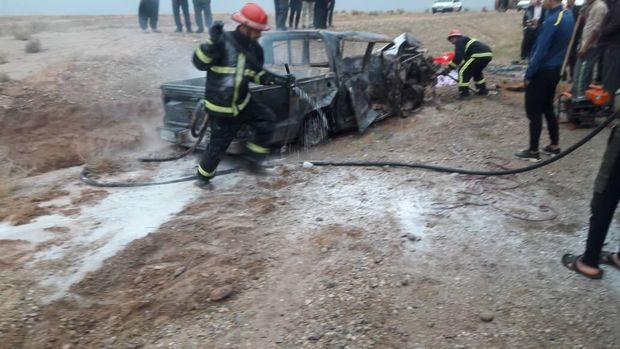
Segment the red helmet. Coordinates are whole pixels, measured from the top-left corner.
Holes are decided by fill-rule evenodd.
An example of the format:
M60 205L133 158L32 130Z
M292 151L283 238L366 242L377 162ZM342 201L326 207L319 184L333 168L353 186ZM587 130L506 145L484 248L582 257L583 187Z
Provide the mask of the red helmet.
M447 38L450 39L452 37L459 36L459 37L463 35L459 29L451 29L449 33Z
M235 21L241 24L249 27L256 30L265 31L270 30L270 28L267 23L268 23L268 18L267 14L264 9L257 4L253 3L246 3L240 10L232 15L231 18Z

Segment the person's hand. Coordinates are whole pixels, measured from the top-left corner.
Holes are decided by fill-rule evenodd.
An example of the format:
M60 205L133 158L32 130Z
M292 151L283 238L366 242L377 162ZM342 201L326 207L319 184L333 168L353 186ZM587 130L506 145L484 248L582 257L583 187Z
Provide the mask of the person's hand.
M223 33L224 22L220 21L215 21L210 28L209 31L210 38L213 43L218 43Z
M583 58L586 54L587 53L587 49L584 47L583 47L579 49L577 53L577 57L579 58Z
M285 77L286 81L286 86L289 87L294 87L296 83L296 80L295 76L291 74L287 74Z

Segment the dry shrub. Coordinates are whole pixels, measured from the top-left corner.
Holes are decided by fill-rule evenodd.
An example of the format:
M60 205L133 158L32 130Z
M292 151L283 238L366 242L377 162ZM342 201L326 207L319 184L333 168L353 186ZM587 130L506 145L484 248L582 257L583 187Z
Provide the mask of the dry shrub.
M13 35L16 40L25 41L29 40L31 37L31 33L28 28L20 26L16 27L14 27L12 31Z
M0 64L4 64L8 63L8 59L6 53L2 52L0 52Z
M11 81L11 79L8 73L4 72L0 72L0 83L5 83Z
M351 13L351 15L355 16L362 15L363 13L362 11L354 10L352 10Z
M10 28L10 31L13 35L16 40L26 41L30 39L32 35L42 32L48 28L48 24L41 22L30 22L24 25L16 25Z
M41 51L42 49L42 45L40 40L36 38L31 38L26 45L25 50L28 53L37 53Z

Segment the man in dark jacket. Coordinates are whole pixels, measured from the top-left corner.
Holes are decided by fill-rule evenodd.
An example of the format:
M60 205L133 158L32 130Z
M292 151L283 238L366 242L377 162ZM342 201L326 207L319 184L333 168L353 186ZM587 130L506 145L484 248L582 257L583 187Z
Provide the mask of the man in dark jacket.
M598 267L601 263L610 265L620 270L620 247L616 253L602 251L605 240L620 198L620 147L620 132L617 125L612 131L595 183L594 191L591 203L591 214L585 251L583 255L565 254L562 258L562 263L568 268L591 279L600 279L603 275L603 271ZM620 0L612 0L607 2L609 11L603 23L599 42L608 45L605 58L603 81L605 90L613 93L620 88ZM616 111L620 106L615 106Z
M560 153L559 142L559 127L553 104L555 96L555 91L560 79L560 72L574 28L574 20L571 11L563 9L561 0L545 0L544 5L548 11L547 16L540 30L530 58L524 81L526 87L525 100L526 113L529 120L529 148L516 153L515 156L521 159L534 162L540 161L539 146L540 137L542 130L542 118L544 114L552 143L543 149L546 153L553 155Z
M541 24L543 23L545 15L545 10L542 5L542 0L534 0L530 6L524 11L523 20L523 38L521 48L521 59L524 60L529 58L531 51L536 39L536 34Z
M489 46L477 40L465 36L457 29L452 29L448 36L448 40L455 45L455 56L446 69L444 69L443 74L447 74L453 69L458 69L458 76L459 98L465 98L470 96L469 87L470 81L473 77L479 95L487 95L486 81L483 74L483 71L492 59L493 54Z
M212 16L211 7L211 0L193 0L195 19L197 27L197 33L203 33L205 28L210 28L213 20Z
M143 32L147 32L148 27L149 23L152 32L158 32L157 27L158 22L159 4L159 0L141 0L139 7L139 24Z
M183 26L180 17L180 10L184 11L183 12L184 20L187 32L192 33L192 27L190 18L188 0L172 0L173 13L175 21L176 28L176 32L183 32Z
M209 116L208 121L211 132L209 141L197 170L198 181L199 186L206 186L215 175L215 170L219 163L220 159L243 124L249 125L254 130L252 139L246 143L247 152L245 157L252 169L260 169L260 163L269 151L266 145L269 138L269 131L272 123L276 121L276 117L271 109L252 98L249 88L250 81L260 84L290 86L294 85L294 76L278 76L263 69L264 58L262 47L257 43L262 31L269 30L267 14L260 6L254 3L248 3L242 7L240 11L232 15L232 19L240 24L234 32L223 32L223 23L217 22L210 28L210 39L196 50L193 57L193 63L199 70L207 71L205 98L205 108Z

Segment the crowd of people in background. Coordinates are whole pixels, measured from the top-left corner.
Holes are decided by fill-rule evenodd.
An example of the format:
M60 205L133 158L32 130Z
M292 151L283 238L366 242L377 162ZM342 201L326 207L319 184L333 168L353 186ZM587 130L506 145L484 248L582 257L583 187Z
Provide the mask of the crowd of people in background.
M333 26L333 17L335 6L335 0L274 0L276 19L276 29L279 30L315 28L316 29L325 29ZM287 22L288 17L288 27L286 26Z
M316 28L317 29L325 29L333 26L333 18L336 0L274 0L276 29L279 30ZM141 0L139 6L139 25L143 32L160 32L157 28L159 11L159 0ZM189 0L172 0L172 9L176 27L175 32L183 32L184 27L186 32L193 33L192 24L189 10ZM211 0L193 0L196 29L196 33L203 33L212 25L213 19L211 8Z

